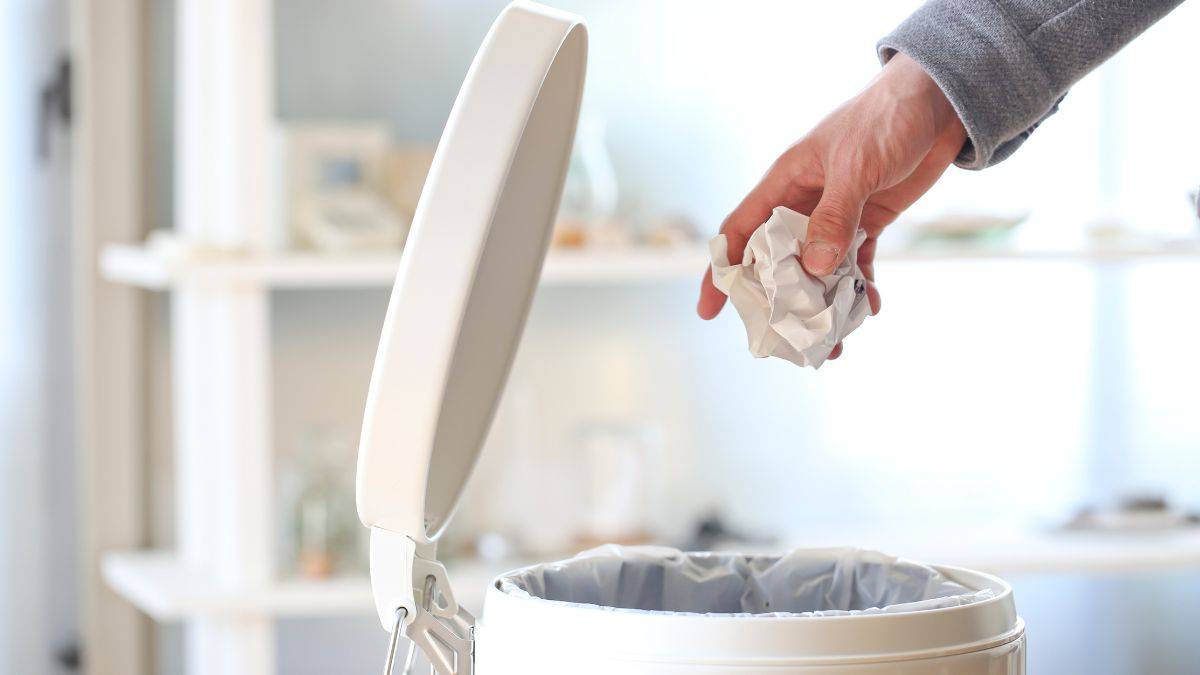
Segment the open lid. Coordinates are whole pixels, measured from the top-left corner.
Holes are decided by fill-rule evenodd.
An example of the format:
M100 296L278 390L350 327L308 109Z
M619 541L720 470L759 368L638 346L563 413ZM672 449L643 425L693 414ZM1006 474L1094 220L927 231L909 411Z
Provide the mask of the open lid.
M416 212L387 311L368 394L358 458L357 508L364 525L409 537L420 547L435 543L450 519L480 452L511 365L540 274L560 199L578 116L586 66L587 34L580 18L532 3L516 2L507 7L492 26L466 76L443 133Z

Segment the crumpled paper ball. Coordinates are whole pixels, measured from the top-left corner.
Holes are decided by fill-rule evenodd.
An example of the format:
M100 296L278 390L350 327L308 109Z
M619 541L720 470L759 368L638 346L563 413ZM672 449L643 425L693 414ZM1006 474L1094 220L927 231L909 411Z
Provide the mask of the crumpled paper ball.
M800 249L806 237L809 217L784 207L776 207L770 218L751 235L740 264L729 264L727 238L722 234L709 241L714 286L727 295L745 325L750 350L755 357L777 356L801 366L820 367L836 345L861 324L870 311L865 278L857 263L857 252L867 236L862 230L858 231L844 260L831 274L817 278L805 273L799 260Z

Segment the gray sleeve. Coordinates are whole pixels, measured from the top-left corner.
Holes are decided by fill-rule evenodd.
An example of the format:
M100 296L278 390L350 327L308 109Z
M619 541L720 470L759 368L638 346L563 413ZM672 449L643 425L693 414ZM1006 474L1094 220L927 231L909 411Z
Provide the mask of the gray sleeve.
M1178 0L929 0L877 45L882 63L901 51L922 65L942 89L963 122L969 139L955 163L964 168L981 169L1009 157L1045 118L1054 113L1069 87L1182 2Z

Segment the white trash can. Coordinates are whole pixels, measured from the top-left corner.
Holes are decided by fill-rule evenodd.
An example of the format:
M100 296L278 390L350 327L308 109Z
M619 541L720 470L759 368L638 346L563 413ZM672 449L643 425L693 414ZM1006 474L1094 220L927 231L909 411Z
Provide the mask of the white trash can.
M373 371L359 450L357 493L359 516L371 530L371 578L376 607L395 655L399 634L408 637L442 675L533 673L675 674L684 673L1023 675L1025 640L1009 586L995 577L956 568L926 566L856 549L803 550L776 557L609 547L502 575L488 589L479 623L455 601L452 585L437 557L437 541L449 522L482 446L513 358L548 247L578 118L587 55L587 33L580 18L530 3L513 3L498 17L467 74L430 169L397 275Z
M503 575L488 589L484 609L475 633L476 666L481 673L618 673L626 675L744 673L798 674L1019 675L1024 673L1025 640L1008 585L995 577L956 568L935 568L856 549L798 550L784 556L749 556L725 553L682 553L668 549L605 547L566 561L535 566Z

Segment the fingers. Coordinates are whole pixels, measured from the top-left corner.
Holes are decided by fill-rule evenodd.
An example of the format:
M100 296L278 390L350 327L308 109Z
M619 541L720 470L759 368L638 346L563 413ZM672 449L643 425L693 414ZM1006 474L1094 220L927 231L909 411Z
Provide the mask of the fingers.
M877 247L877 237L869 236L858 249L856 261L866 280L866 291L871 309L871 315L877 315L881 308L881 297L875 283L875 272L874 263Z
M759 183L724 221L719 231L726 236L728 258L731 263L740 263L750 235L769 218L773 209L787 201L789 186L794 171L791 163L781 158L771 168ZM711 267L705 272L701 285L700 298L697 305L697 312L702 319L709 320L718 315L726 301L726 296L712 285Z
M881 308L881 297L877 288L873 282L868 280L866 284L866 291L871 309L871 315L877 315ZM835 360L843 354L844 350L844 343L839 342L830 353L827 360Z
M831 177L826 184L819 201L810 218L807 235L801 254L801 262L806 271L813 276L823 276L832 273L845 256L859 225L859 221L867 196L867 191L857 184L854 178L842 177L835 179Z
M877 315L881 309L881 297L877 288L873 282L869 281L866 284L866 291L871 311L872 316Z
M867 280L873 282L875 278L874 269L874 262L877 245L877 238L873 236L869 236L858 249L856 261L864 276Z
M726 296L712 284L712 271L710 266L703 276L700 297L697 307L697 312L702 319L711 320L717 316L726 302Z

